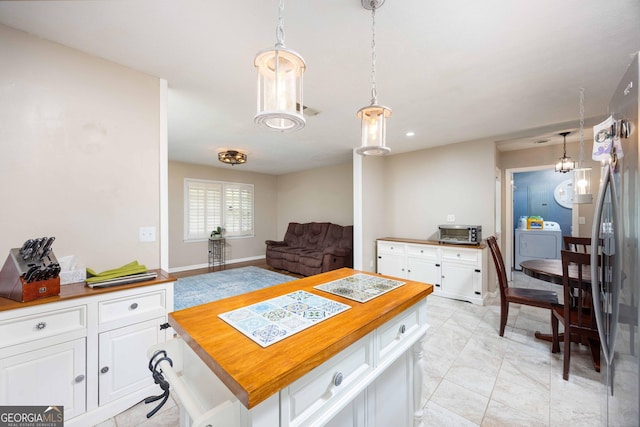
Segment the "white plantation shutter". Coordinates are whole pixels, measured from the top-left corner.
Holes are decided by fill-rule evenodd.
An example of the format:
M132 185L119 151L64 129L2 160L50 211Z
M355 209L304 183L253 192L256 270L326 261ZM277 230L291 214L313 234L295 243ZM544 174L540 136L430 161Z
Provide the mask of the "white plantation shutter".
M253 185L241 184L225 184L225 228L227 236L236 236L249 235L253 234Z
M218 227L225 228L225 236L240 236L253 235L253 185L199 180L185 179L185 231L184 236L185 240L200 240L208 238L211 232Z

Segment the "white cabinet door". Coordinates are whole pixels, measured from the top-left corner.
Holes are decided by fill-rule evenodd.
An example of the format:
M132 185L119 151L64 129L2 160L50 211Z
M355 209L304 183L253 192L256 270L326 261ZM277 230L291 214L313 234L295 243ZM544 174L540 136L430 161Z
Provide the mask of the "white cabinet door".
M407 278L406 267L406 245L403 243L384 241L378 241L377 246L377 272L379 274L402 278Z
M0 405L9 405L64 406L65 421L86 411L86 397L85 338L81 338L70 341L10 356L0 360Z
M435 286L439 285L441 276L440 266L437 261L419 258L409 257L407 259L407 279L430 284Z
M442 267L442 280L441 287L443 292L452 295L457 295L463 298L475 295L474 293L476 276L475 267L467 265L443 262Z
M405 255L385 254L379 254L378 257L378 273L384 275L402 278L406 278L405 263Z
M413 411L413 386L412 371L409 365L411 359L409 350L385 370L368 390L368 397L369 401L367 407L370 412L367 418L367 427L408 426L414 425L412 417Z
M154 384L148 367L149 360L147 356L148 348L164 340L164 331L160 331L160 325L164 322L164 318L156 319L104 332L99 335L99 404L102 405L149 385Z

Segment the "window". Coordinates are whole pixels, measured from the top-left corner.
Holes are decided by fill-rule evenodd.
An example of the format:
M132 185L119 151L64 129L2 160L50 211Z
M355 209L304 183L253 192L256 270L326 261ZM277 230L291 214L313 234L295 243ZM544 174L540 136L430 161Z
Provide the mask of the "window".
M254 187L250 184L244 184L201 180L185 179L185 231L184 235L185 241L200 240L208 238L211 232L218 227L222 227L225 231L225 237L249 236L254 234L253 223L253 197Z

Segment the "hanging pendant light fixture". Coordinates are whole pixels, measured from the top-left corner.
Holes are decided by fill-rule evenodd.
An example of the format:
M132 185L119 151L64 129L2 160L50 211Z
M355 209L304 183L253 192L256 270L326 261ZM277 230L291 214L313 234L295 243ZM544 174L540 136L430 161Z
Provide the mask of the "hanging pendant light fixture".
M284 1L280 0L279 5L279 17L276 32L276 41L275 48L259 52L255 57L254 64L258 72L257 99L257 113L253 121L260 126L275 130L286 131L293 131L303 128L305 124L303 113L303 76L306 66L304 61L298 53L284 47L284 21L283 17Z
M372 78L371 103L369 106L362 108L357 112L357 116L361 121L361 146L354 151L361 155L385 155L390 152L390 148L386 146L386 120L391 114L391 109L377 103L376 72L375 67L376 63L375 36L375 13L378 8L382 6L385 0L361 0L362 6L366 9L372 11L372 69L371 74Z
M584 88L580 88L580 99L579 103L580 107L580 154L578 168L573 170L573 203L580 204L590 204L593 200L593 196L591 192L591 168L583 167L584 155Z
M563 145L563 155L556 164L555 169L556 172L567 173L574 169L576 163L572 159L566 156L566 136L572 132L562 132L558 134L563 136L564 140Z

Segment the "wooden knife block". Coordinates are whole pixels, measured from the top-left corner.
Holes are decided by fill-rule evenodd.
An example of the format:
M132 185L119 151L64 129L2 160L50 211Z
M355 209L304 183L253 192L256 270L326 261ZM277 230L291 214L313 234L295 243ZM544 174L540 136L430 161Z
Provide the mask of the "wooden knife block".
M47 297L59 295L60 291L60 280L59 276L55 278L27 283L21 276L18 262L15 258L13 251L7 258L0 272L0 297L8 298L20 302L25 302Z

